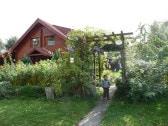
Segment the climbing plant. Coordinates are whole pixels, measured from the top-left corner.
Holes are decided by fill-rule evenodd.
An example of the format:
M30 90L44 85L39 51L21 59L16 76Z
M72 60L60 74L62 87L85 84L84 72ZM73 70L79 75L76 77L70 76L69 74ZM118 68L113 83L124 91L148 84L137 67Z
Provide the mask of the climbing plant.
M64 52L64 56L62 58L58 59L57 63L59 64L58 67L57 72L58 72L56 77L57 83L59 83L61 86L63 93L69 95L78 95L82 96L87 95L95 95L96 91L93 74L92 68L93 64L93 48L95 47L95 43L93 42L87 42L86 36L93 36L95 31L94 31L91 29L87 29L84 31L78 30L74 30L70 33L68 34L68 38L66 43L67 47L67 52ZM72 62L70 61L71 59L72 61Z

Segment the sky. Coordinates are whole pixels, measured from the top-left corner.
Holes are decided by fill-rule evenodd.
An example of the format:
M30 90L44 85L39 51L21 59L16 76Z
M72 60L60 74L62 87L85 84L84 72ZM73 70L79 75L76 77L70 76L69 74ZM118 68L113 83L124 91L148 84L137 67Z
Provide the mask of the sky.
M168 9L166 0L0 0L0 39L4 42L11 37L15 36L19 38L23 35L26 30L32 25L37 18L44 20L51 24L67 27L75 29L82 29L88 26L103 29L109 32L113 32L118 33L122 31L125 32L135 32L138 27L139 23L146 24L144 23L150 24L154 21L164 21L168 19Z

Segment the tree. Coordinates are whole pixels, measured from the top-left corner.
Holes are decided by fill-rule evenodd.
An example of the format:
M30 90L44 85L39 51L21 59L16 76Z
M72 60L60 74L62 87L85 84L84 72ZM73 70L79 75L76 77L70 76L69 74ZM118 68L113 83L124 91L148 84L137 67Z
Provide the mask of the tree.
M149 29L147 33L147 37L144 33L145 33L145 26L143 25L138 29L139 31L138 37L141 37L140 41L135 41L133 46L128 46L127 51L127 60L128 58L127 65L127 83L125 83L125 85L120 88L117 89L120 90L120 94L122 94L131 100L135 102L138 101L146 101L151 99L155 99L159 97L161 97L166 93L168 89L166 85L167 83L168 85L168 68L167 70L168 57L167 53L168 49L167 43L168 39L168 23L167 21L163 22L160 22L154 21L153 24L149 25Z
M18 40L17 37L13 36L15 37L12 37L8 39L7 40L6 44L5 45L6 49L8 49L12 47L14 43Z
M140 23L137 30L138 34L135 38L139 40L140 43L147 42L148 35L147 26L149 25L145 24L142 24Z
M4 49L5 49L4 43L3 43L1 39L0 40L0 51Z
M163 47L167 45L168 37L168 21L162 22L160 22L154 21L153 24L150 25L150 26L149 41L155 46L158 48L159 48Z
M153 61L157 60L157 57L160 50L167 45L168 37L168 21L163 22L159 22L155 21L150 25L143 25L141 23L138 27L138 31L137 29L138 34L135 38L140 41L135 41L135 47L134 45L136 52L135 50L136 54L135 55L137 59L141 59L147 61Z

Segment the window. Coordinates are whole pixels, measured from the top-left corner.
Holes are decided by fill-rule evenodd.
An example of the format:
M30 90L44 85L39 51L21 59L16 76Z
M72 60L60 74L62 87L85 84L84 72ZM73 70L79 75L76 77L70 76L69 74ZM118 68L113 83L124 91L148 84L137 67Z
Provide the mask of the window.
M55 37L53 36L48 36L47 39L47 44L50 45L55 45Z
M33 47L40 46L40 38L32 38L32 43Z

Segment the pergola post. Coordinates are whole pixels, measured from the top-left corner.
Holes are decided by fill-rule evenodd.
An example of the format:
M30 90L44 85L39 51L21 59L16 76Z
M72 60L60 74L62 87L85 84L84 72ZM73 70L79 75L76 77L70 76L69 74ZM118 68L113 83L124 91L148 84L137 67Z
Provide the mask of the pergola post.
M122 81L123 83L126 79L126 60L125 47L124 35L122 31L121 32L121 36L122 46L121 55L121 59L122 73Z

